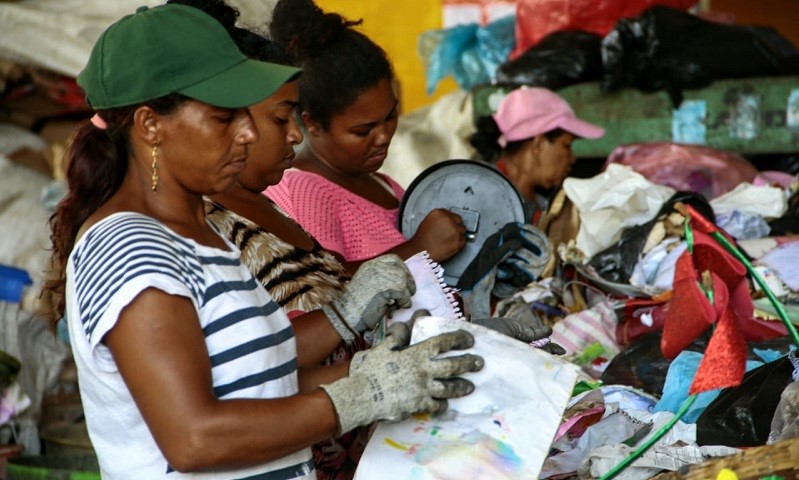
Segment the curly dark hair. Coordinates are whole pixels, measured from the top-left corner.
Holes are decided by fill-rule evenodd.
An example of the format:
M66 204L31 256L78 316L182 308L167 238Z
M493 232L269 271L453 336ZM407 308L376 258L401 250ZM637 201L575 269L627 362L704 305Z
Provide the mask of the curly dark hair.
M331 118L351 105L363 91L375 86L381 80L394 80L394 73L385 51L361 32L353 28L363 22L348 20L336 13L324 12L311 0L278 0L274 10L270 30L271 37L291 54L297 65L304 70L299 80L300 107L325 129L329 128Z
M196 8L211 16L223 25L242 53L252 59L285 65L293 65L292 57L283 47L268 38L266 33L238 27L236 23L240 15L240 11L223 0L168 0L167 3L174 4L179 4Z
M475 149L480 156L481 160L491 163L495 162L499 158L503 151L509 154L513 154L520 150L529 139L509 142L503 149L497 142L502 133L495 121L491 115L486 115L477 118L475 123L476 131L469 137L469 142ZM543 134L548 141L552 142L566 132L563 129L557 128Z

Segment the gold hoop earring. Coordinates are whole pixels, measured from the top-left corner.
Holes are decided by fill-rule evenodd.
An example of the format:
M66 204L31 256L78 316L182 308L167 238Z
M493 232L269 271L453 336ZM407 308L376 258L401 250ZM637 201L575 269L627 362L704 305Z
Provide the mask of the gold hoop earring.
M158 161L158 142L152 146L151 155L152 161L151 168L152 172L151 177L151 187L153 192L156 192L159 178L157 173Z

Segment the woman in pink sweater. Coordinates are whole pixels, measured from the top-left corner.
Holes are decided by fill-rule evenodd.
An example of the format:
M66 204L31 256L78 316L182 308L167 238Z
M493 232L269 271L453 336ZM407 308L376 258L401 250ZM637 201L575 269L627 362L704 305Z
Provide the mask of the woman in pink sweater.
M297 155L292 169L287 171L279 184L267 189L265 193L319 241L322 246L337 253L347 262L359 262L390 251L405 258L426 249L434 261L445 261L465 246L465 226L458 215L443 209L433 210L420 225L415 235L407 241L398 229L398 207L404 191L395 181L377 171L382 165L397 125L398 101L393 88L394 73L384 51L367 37L351 27L361 22L349 22L337 14L324 12L310 0L281 0L276 4L270 29L273 39L287 48L304 72L299 81L301 115L307 132L305 145Z

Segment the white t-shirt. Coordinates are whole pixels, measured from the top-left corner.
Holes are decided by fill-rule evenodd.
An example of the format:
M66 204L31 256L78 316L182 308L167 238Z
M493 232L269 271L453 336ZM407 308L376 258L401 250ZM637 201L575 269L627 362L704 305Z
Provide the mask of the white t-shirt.
M248 468L211 473L185 474L174 471L168 464L155 442L102 339L114 326L122 309L146 288L156 288L170 294L189 298L197 310L212 365L212 380L215 393L219 399L284 397L298 393L296 341L288 318L239 260L240 252L228 243L230 250L223 250L202 245L178 235L156 220L137 213L124 212L111 215L89 228L75 245L67 266L67 316L74 357L78 368L80 390L90 437L99 459L103 479L316 479L309 448L268 463ZM252 425L256 428L270 429L270 425Z

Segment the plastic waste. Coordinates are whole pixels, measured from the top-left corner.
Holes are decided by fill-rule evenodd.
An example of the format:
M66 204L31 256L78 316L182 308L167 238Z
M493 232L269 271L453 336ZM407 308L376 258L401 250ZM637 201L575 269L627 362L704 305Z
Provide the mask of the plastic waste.
M559 31L549 35L518 57L500 65L496 72L495 83L502 84L537 86L556 90L577 83L597 80L602 77L601 36L592 33L580 31Z
M418 41L417 49L425 67L426 75L426 89L428 94L432 94L441 80L447 76L452 75L461 89L468 90L475 85L488 82L492 79L498 67L505 62L514 42L514 16L508 16L490 23L483 27L476 24L458 25L447 29L429 30L421 34Z

